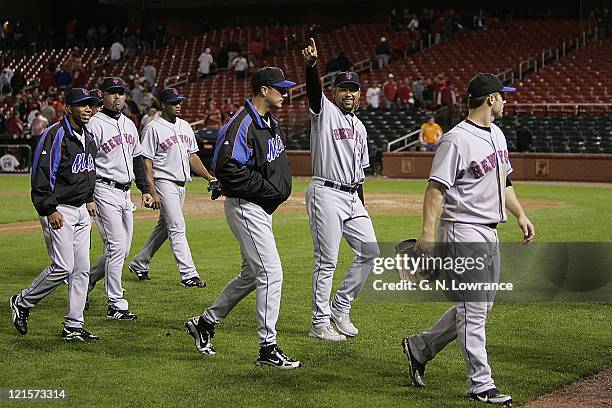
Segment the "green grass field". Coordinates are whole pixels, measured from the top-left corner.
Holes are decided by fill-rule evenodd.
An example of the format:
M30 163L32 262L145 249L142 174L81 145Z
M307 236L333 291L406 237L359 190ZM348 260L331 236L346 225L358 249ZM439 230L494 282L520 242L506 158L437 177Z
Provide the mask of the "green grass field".
M351 316L361 331L359 337L341 344L328 344L309 339L312 244L305 212L296 214L277 214L274 221L276 238L285 273L281 313L278 325L279 343L286 353L301 360L305 367L289 372L254 366L258 348L254 295L247 297L217 329L215 340L217 355L209 359L197 353L182 321L203 311L231 278L240 271L239 247L221 216L188 220L188 236L194 259L209 287L202 290L179 287L178 274L168 244L156 255L151 268L152 281L139 282L125 268L124 285L132 310L140 315L137 321L123 322L105 319L106 305L102 288L95 288L91 308L86 314L86 327L101 338L94 344L65 344L60 336L66 305L66 286L61 286L31 312L28 336L19 336L10 322L9 296L26 286L49 263L41 232L0 235L2 249L0 307L3 323L0 327L0 388L67 388L71 405L81 407L190 406L284 406L469 407L478 405L465 400L465 369L458 346L452 343L427 367L428 387L422 390L407 386L405 358L399 345L402 337L427 329L449 305L445 303L412 303L392 301L355 301ZM522 403L612 365L612 303L502 303L495 305L487 326L490 361L498 388ZM544 208L528 211L541 242L567 241L612 242L610 203L612 199L612 188L528 185L515 183L518 197L565 204L562 208ZM0 177L0 223L37 219L29 198L28 177ZM421 222L418 216L376 216L372 217L379 241L394 242L417 234ZM424 181L371 180L366 183L366 200L369 192L422 193ZM154 220L136 222L131 254L137 253L154 225ZM499 229L503 241L520 241L520 234L513 220ZM351 252L344 243L335 282L338 286L350 262ZM92 262L101 253L101 242L95 229L92 234ZM201 180L189 186L191 194L205 192ZM308 181L301 179L294 183L294 191L304 191Z

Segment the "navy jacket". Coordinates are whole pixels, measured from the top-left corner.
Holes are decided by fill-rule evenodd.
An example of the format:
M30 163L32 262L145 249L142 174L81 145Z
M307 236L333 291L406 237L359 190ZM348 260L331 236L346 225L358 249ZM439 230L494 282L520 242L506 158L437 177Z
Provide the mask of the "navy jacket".
M278 119L271 115L267 115L271 126L268 126L253 106L249 99L245 104L219 131L216 142L212 165L216 178L221 182L223 194L228 197L241 198L261 206L268 214L272 214L291 194L292 183L291 174L285 150L285 144L286 138L280 127Z
M31 196L33 204L40 216L47 216L56 211L56 207L60 204L79 206L85 203L93 202L93 196L95 185L95 160L97 149L89 132L83 127L85 134L85 146L82 145L78 138L74 135L67 118L65 116L61 121L47 128L40 138L34 154L31 177Z

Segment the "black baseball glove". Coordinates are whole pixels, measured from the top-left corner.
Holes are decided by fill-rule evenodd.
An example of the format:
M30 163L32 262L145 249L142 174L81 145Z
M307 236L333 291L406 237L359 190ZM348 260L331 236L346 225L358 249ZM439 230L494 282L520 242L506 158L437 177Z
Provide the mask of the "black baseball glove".
M222 195L222 191L221 184L216 178L213 178L213 179L209 181L207 190L209 191L207 192L211 192L211 199L214 200L218 198Z

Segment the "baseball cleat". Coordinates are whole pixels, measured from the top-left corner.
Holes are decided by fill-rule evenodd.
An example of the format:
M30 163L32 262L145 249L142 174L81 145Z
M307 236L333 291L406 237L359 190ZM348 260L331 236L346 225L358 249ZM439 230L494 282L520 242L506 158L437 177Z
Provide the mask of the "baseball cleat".
M212 356L216 354L215 350L212 343L212 339L214 336L214 325L208 324L201 317L197 316L191 318L184 322L184 325L189 333L194 339L197 351L205 355Z
M425 378L425 364L420 363L413 355L409 343L409 337L405 337L402 342L402 346L403 350L407 357L408 362L409 374L413 384L418 387L426 387Z
M335 324L338 331L342 334L348 337L353 337L358 334L358 330L353 324L350 319L349 312L343 312L331 307L331 321Z
M292 369L301 367L302 365L300 361L294 360L286 356L278 346L276 344L264 347L260 347L259 356L256 362L256 366L271 366L276 368L285 369Z
M90 341L95 341L100 338L94 335L93 335L86 330L82 328L72 328L64 327L62 334L63 339L67 341L79 341L83 342Z
M206 287L206 283L196 276L191 278L187 279L181 281L181 285L187 287L191 287L204 288Z
M311 327L309 335L310 337L325 341L336 342L345 341L347 337L336 332L330 325L322 327Z
M20 306L16 303L17 295L15 295L10 298L10 306L12 313L12 320L14 325L18 332L22 335L27 335L27 326L29 314L29 308L25 308Z
M109 307L107 311L107 317L110 318L120 320L133 320L137 319L137 315L133 313L128 310L123 310L115 309L111 307Z
M131 272L135 274L139 281L140 280L150 280L150 278L148 275L148 271L138 271L135 269L130 265L129 264L128 268Z
M512 397L498 392L496 388L493 388L477 394L475 393L468 393L468 400L476 401L491 404L502 405L500 406L511 407L512 405Z

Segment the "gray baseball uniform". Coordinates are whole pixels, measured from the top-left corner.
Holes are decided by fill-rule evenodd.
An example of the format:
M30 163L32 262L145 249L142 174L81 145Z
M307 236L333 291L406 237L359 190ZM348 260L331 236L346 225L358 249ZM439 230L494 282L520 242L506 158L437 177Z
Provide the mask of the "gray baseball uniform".
M93 116L87 125L98 148L98 153L96 157L97 179L94 197L99 213L96 223L104 244L104 253L90 271L89 291L93 290L97 281L105 277L105 288L108 299L109 306L118 310L128 310L128 302L124 299L121 281L123 264L129 253L132 239L134 206L131 200L129 188L135 178L133 164L133 158L142 154L142 149L136 127L132 121L122 114L109 112L105 109Z
M443 184L447 189L444 195L444 208L438 228L438 241L452 243L480 243L490 261L487 270L489 282L498 282L500 275L500 263L496 225L506 221L505 200L506 176L512 172L505 137L501 129L494 124L488 130L465 120L442 137L434 158L429 179ZM468 373L468 393L480 393L495 387L487 357L485 326L487 315L493 304L494 294L487 294L487 301L457 301L436 323L430 330L409 339L411 349L416 359L422 363L428 362L451 341L458 338ZM460 244L451 246L455 252L467 247ZM462 254L453 253L448 256L461 256ZM447 244L442 248L452 249Z
M348 312L352 302L360 292L373 265L374 259L379 253L376 237L370 217L357 193L357 188L366 180L363 169L369 166L369 160L367 142L367 131L358 117L351 113L345 113L322 94L319 112L311 110L311 151L313 170L313 180L306 192L306 204L314 247L314 256L315 260L312 281L312 323L314 328L329 326L331 313L329 301L338 257L341 238L345 237L355 254L355 258L333 300L332 305L337 311Z
M143 156L152 160L155 186L161 200L161 206L159 219L155 228L148 238L142 251L134 257L130 265L131 269L135 271L148 271L153 256L168 238L178 267L182 281L199 275L193 261L186 235L186 226L182 211L185 198L185 183L191 181L190 171L189 156L198 151L197 143L192 129L189 123L179 118L173 123L159 117L150 122L143 130L142 137Z
M84 131L80 134L73 130L66 116L61 122L50 127L41 136L35 152L32 169L32 200L39 216L51 265L42 271L29 287L21 291L14 302L21 307L32 308L66 279L68 280L68 310L64 325L68 328L82 328L84 324L83 312L86 300L90 262L89 256L91 219L85 204L93 201L95 178L95 169L94 158L96 154L96 148L89 134ZM63 217L63 226L58 229L53 229L47 217L58 211Z

